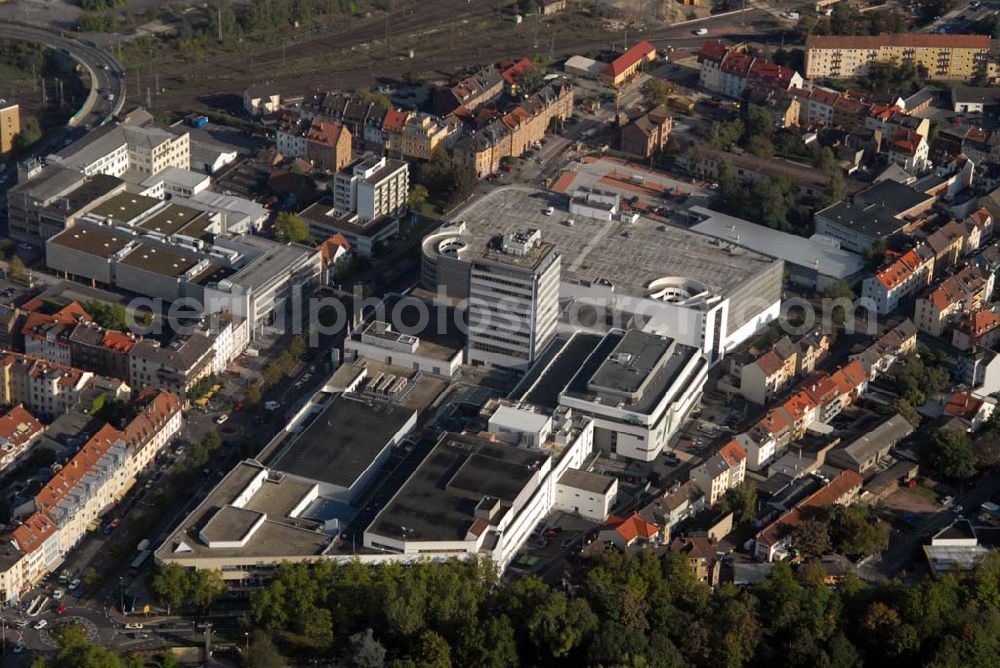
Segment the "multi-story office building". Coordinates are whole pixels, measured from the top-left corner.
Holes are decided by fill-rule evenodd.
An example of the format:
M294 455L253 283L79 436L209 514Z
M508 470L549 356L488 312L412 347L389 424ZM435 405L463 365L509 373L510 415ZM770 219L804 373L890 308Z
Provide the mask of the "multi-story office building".
M21 130L19 105L16 103L10 103L0 98L0 156L7 154L13 149L15 139Z
M336 174L334 182L334 208L341 213L357 213L360 222L367 222L383 216L398 216L406 210L409 187L408 165L404 161L369 155L360 158Z
M926 69L929 79L946 80L968 80L986 71L991 41L988 35L919 34L918 33L853 36L828 36L812 35L806 39L805 74L806 79L822 78L847 79L867 76L873 64L909 64Z
M542 241L539 229L508 233L490 240L480 255L472 260L469 285L469 312L468 363L526 370L555 335L558 312L558 290L560 275L560 257L553 244Z

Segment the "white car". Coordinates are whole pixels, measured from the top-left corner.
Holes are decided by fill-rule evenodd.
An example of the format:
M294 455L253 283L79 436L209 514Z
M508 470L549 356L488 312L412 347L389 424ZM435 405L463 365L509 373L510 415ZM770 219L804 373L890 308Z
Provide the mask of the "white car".
M695 31L695 34L699 36L703 36L708 34L708 29L704 28L700 28Z
M277 410L280 406L280 402L272 400L265 402L264 407L266 410L271 411Z
M40 630L46 628L48 624L46 619L41 619L32 626L36 630Z
M545 215L549 216L553 215L554 211L553 207L550 206L545 209Z
M58 601L58 600L62 599L64 595L64 591L60 588L53 590L52 597L53 599Z
M74 578L68 585L68 589L72 591L79 587L82 581L78 578Z
M225 423L228 419L228 415L226 414L220 414L215 420L216 425L221 425Z

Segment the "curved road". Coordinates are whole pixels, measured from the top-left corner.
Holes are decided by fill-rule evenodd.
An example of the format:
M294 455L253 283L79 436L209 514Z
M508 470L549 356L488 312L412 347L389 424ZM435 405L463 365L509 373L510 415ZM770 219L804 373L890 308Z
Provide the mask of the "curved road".
M0 23L0 37L22 40L39 44L51 49L60 51L72 58L88 72L91 82L91 90L84 104L67 124L71 127L81 127L89 129L101 124L109 117L121 111L125 95L125 73L119 62L112 56L101 49L87 45L75 39L41 29L8 23ZM108 100L110 94L114 99Z

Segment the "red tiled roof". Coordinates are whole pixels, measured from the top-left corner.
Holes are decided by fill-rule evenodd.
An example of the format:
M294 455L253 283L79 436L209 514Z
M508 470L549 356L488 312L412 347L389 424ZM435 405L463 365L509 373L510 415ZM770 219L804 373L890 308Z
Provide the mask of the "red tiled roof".
M782 406L796 422L804 418L809 412L817 407L816 403L813 400L805 391L800 391L795 394L786 401Z
M115 442L125 440L125 434L109 425L105 425L93 436L84 445L50 480L35 496L35 504L38 509L47 512L57 506L76 485L108 451Z
M120 352L128 352L135 344L135 339L124 333L112 330L109 330L105 332L102 342L103 347Z
M746 460L746 451L738 441L734 439L724 445L718 452L730 467L738 466L740 462Z
M659 528L655 525L647 522L637 513L634 514L624 519L614 515L609 515L606 525L609 528L613 529L625 539L626 543L630 543L637 538L641 538L649 540L656 536L659 532Z
M621 56L617 58L605 69L605 73L613 76L617 76L643 60L648 58L650 54L655 54L656 48L647 41L641 41L630 48Z
M859 488L863 482L863 478L857 473L851 470L845 470L820 489L808 497L792 510L786 513L773 523L757 534L757 541L770 545L774 545L790 532L802 519L802 511L831 505L849 493L852 489Z
M758 424L762 429L773 435L779 434L791 426L788 415L785 410L779 407L770 411L762 418Z
M947 34L900 33L898 34L882 34L874 36L842 36L810 35L806 40L806 49L874 49L881 47L913 47L990 49L990 35L965 34L961 35Z
M307 136L308 139L335 148L346 130L340 122L324 121L314 119L309 128Z
M971 418L978 412L983 403L983 401L963 392L955 392L950 398L943 410L945 414L952 416L958 416Z
M397 131L401 131L403 128L409 116L409 113L405 111L393 109L386 110L386 113L382 125L383 129Z
M11 537L20 551L27 554L32 552L40 547L42 543L56 532L57 528L54 522L44 512L35 512L25 520L26 521L12 531Z
M764 372L765 377L769 377L775 374L782 369L784 365L784 361L772 350L759 357L754 363Z
M834 373L831 377L841 394L847 394L859 388L864 384L868 377L863 363L856 359L849 362Z
M820 373L806 384L805 390L813 401L818 404L824 404L838 394L838 385L827 373Z
M898 258L887 267L876 274L876 278L886 289L891 290L899 286L911 277L916 269L923 263L920 258L912 249Z
M967 314L960 319L957 327L968 333L971 337L979 337L997 328L1000 324L1000 316L988 310L984 309L971 314Z
M44 429L43 425L27 410L23 406L17 405L8 410L0 419L0 439L17 446L22 445L27 442L36 434Z
M698 58L699 63L706 60L720 63L727 54L730 49L719 40L709 40L704 43L699 51Z
M501 75L507 83L512 85L517 83L517 79L521 73L528 71L534 68L534 64L528 57L523 58L515 64L505 69L501 73Z

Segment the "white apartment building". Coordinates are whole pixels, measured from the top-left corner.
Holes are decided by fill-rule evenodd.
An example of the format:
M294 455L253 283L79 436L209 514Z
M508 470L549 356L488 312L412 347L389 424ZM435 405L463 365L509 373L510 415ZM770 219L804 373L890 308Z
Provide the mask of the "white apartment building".
M51 161L89 176L99 174L120 177L130 169L142 174L152 175L171 166L186 170L190 168L190 134L184 131L124 123L104 126L91 132L50 157Z
M469 323L467 360L470 364L526 370L555 336L558 314L558 296L561 258L554 245L543 241L538 229L509 233L489 241L483 252L472 260L469 285Z
M732 440L698 466L691 470L690 478L704 494L708 505L712 506L722 498L726 491L739 485L743 482L747 463L747 455L741 444L736 440Z
M365 155L335 174L333 198L335 209L341 213L357 213L360 221L365 222L384 216L395 217L405 212L408 203L409 183L408 164L404 161L369 155Z

